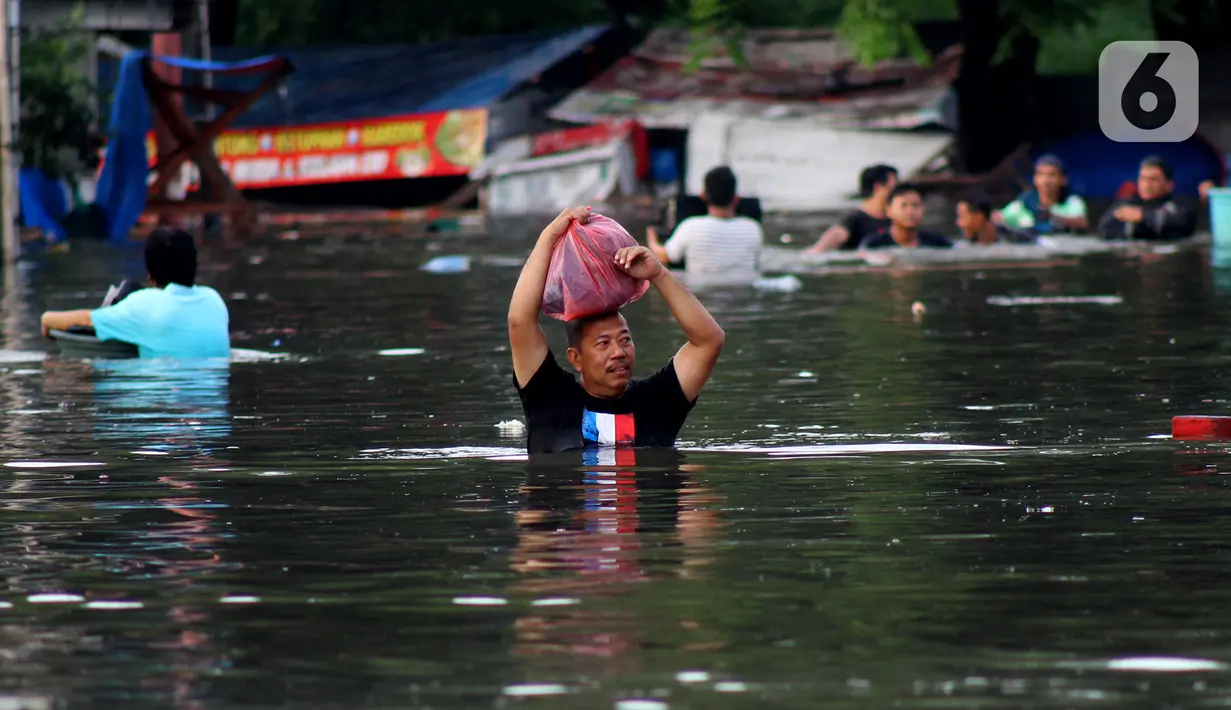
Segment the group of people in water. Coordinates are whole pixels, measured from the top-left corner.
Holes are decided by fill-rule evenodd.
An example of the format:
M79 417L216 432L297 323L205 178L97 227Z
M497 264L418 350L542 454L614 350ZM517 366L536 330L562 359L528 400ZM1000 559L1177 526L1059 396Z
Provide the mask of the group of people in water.
M683 220L664 243L655 229L648 229L645 246L625 247L613 256L614 265L630 278L649 282L668 306L687 341L666 364L644 380L633 379L636 349L628 322L619 311L590 315L567 322L566 368L557 359L539 322L552 250L574 222L585 224L590 217L590 207L564 209L542 232L523 267L512 296L507 319L515 388L524 410L531 454L588 447L671 446L710 377L726 342L724 330L668 266L683 262L689 272L758 271L764 236L759 221L736 214L739 201L735 173L723 165L705 175L703 194L708 213ZM862 206L825 231L809 251L948 248L961 241L976 245L1035 242L1042 235L1091 231L1084 199L1069 190L1062 163L1052 155L1036 161L1032 188L1001 209L993 209L985 195L965 195L956 203L956 238L924 230L924 202L921 188L898 180L897 170L884 164L867 167L860 176ZM105 307L91 310L49 311L42 315L42 333L91 327L98 338L137 344L141 358L229 358L229 315L224 301L214 289L196 283L197 253L193 237L179 229L159 228L146 239L145 264L150 286ZM1134 194L1115 203L1097 223L1097 232L1106 239L1176 240L1193 235L1197 220L1196 208L1175 194L1173 172L1165 160L1152 156L1141 163Z
M1058 234L1094 234L1106 240L1140 240L1169 241L1191 237L1197 229L1197 206L1176 192L1172 166L1162 157L1150 156L1140 164L1135 184L1095 222L1091 221L1085 199L1070 188L1063 163L1055 155L1044 155L1035 162L1031 187L997 210L985 192L971 191L958 197L955 207L954 234L948 235L925 228L925 188L899 179L898 170L882 163L864 168L859 178L860 206L823 232L807 253L844 252L868 252L885 249L950 248L960 245L1039 244L1041 239ZM648 228L645 241L650 252L664 264L681 267L691 276L723 276L758 273L764 236L760 222L738 214L737 178L729 167L719 166L705 175L702 196L708 213L682 220L664 243L657 227Z
M1044 155L1034 163L1033 186L1001 209L993 209L990 199L983 192L970 192L958 198L956 205L956 236L950 237L921 229L924 218L922 189L899 180L898 170L886 164L867 167L860 176L861 206L823 233L809 252L891 248L949 248L962 243L976 245L1037 243L1040 237L1057 234L1096 234L1104 239L1175 240L1192 236L1197 227L1197 207L1176 193L1172 166L1162 157L1150 156L1141 163L1133 192L1111 206L1093 228L1084 199L1070 189L1062 160L1053 155Z

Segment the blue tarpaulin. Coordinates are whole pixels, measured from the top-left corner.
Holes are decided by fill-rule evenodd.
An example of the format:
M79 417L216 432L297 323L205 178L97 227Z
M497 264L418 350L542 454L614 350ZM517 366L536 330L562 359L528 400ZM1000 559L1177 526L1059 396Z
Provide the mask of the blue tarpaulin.
M467 108L491 108L514 91L610 31L608 24L571 29L451 40L415 45L365 45L276 49L296 65L296 73L287 80L285 96L271 94L261 98L232 125L236 127L268 127L366 119ZM212 49L215 58L225 60L253 54L253 48L219 47ZM230 80L219 77L214 84L217 88L232 88Z
M1064 140L1049 147L1046 152L1054 154L1064 162L1070 185L1075 192L1087 198L1112 198L1124 182L1136 182L1140 162L1149 155L1157 155L1169 161L1173 167L1176 191L1195 197L1199 185L1203 180L1220 178L1223 168L1222 157L1209 142L1198 135L1180 143L1118 143L1107 138L1100 132L1090 132Z
M67 235L62 223L70 208L65 186L61 181L53 179L37 168L22 167L18 176L20 207L23 223L27 226L40 228L46 233L52 235L55 241L63 240Z
M143 79L142 65L149 52L141 51L128 53L122 60L112 102L104 167L97 186L96 203L102 210L108 240L122 244L145 208L149 162L146 146L146 135L151 130L149 102ZM260 71L281 60L277 57L268 56L234 62L212 61L156 56L155 60L169 65L191 70L236 73Z
M131 52L123 58L111 109L104 166L97 185L96 203L102 210L107 237L110 241L122 243L144 210L149 166L145 139L150 127L148 99L142 77L142 64L147 52Z

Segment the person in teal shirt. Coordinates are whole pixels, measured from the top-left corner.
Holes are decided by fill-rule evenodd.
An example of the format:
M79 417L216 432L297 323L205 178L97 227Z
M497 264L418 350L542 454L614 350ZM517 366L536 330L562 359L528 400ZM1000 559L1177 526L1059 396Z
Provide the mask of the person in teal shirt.
M1090 230L1086 207L1083 199L1069 190L1063 164L1057 156L1045 154L1036 161L1033 179L1034 188L1023 193L1015 200L993 215L993 221L1010 229L1031 232L1037 235L1060 233L1082 233Z
M92 326L99 339L129 342L137 346L141 358L172 358L189 359L230 357L229 314L223 299L214 289L196 284L197 252L192 236L179 229L158 228L148 237L145 252L145 262L151 287L136 291L114 305L92 310L48 311L42 315L42 330L45 337L51 330L66 330L73 326Z

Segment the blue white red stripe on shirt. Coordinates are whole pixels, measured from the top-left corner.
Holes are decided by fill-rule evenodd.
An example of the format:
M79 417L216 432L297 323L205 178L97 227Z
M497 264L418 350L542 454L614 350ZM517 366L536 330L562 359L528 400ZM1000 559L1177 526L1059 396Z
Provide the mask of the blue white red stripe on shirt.
M636 438L634 417L632 413L618 414L595 412L583 409L582 428L583 439L588 442L603 445L613 446L623 444L633 444Z

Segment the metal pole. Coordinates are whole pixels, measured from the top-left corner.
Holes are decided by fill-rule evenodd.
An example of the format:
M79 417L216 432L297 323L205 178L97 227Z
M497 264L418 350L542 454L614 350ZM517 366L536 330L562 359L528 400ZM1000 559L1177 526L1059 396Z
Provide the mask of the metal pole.
M17 148L21 135L21 91L20 58L21 38L20 34L21 20L21 0L10 0L9 14L7 19L8 37L10 96L11 103L10 114L10 136L12 175L11 189L5 193L11 202L9 224L13 225L14 234L18 234L17 222L20 210L18 177L21 165L21 152ZM19 243L19 237L15 236L14 241Z
M13 125L13 141L20 140L21 114L21 103L20 56L21 38L20 34L21 20L21 0L10 0L10 8L9 23L10 33L9 42L11 81L10 87L12 104L11 117ZM15 166L20 167L20 152L16 152L15 157Z
M11 30L10 22L13 6L8 0L1 0L0 13L4 30L0 34L0 85L0 168L2 172L0 178L2 193L0 197L0 229L3 239L3 257L6 267L15 263L19 254L20 242L16 224L15 203L17 172L15 166L13 145L12 94ZM13 288L14 284L9 281L15 270L5 268L6 291Z
M201 60L208 62L212 60L211 41L209 15L209 0L198 0L198 17ZM212 71L206 70L202 74L203 85L207 88L213 88ZM214 119L215 105L209 102L205 102L205 117L207 121Z

